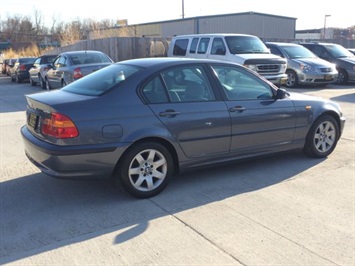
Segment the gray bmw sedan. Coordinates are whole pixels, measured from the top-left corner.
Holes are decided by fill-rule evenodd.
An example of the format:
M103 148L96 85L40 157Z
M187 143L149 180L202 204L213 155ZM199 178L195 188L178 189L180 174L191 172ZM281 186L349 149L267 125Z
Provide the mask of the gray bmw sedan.
M27 123L21 129L26 155L41 171L53 177L70 179L89 178L114 178L127 192L136 197L143 198L151 197L163 191L171 176L193 168L225 162L292 150L302 150L310 157L327 157L335 148L343 130L345 119L338 104L332 101L290 92L280 89L254 72L238 64L211 60L168 58L145 58L118 62L86 76L60 89L27 95Z

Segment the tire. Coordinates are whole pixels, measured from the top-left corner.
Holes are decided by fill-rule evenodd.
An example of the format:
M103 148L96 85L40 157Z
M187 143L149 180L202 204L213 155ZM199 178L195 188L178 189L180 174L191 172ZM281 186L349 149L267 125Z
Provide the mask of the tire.
M61 82L61 86L62 88L66 86L67 85L65 81L63 79Z
M46 89L46 84L44 79L40 76L39 75L40 86L42 89Z
M309 131L307 135L306 142L304 147L304 151L308 156L318 158L322 158L326 157L333 152L337 144L339 137L339 127L336 121L332 116L328 115L322 115L314 122Z
M287 80L285 84L285 86L289 88L293 88L297 86L298 84L298 79L297 75L294 71L290 70L287 70L286 72L287 76Z
M16 73L15 80L18 84L22 83L22 80Z
M342 69L340 69L338 70L338 74L337 83L340 84L346 84L348 80L348 75L346 71Z
M47 91L51 90L51 87L47 78L45 80L45 86L46 90L49 90Z
M30 78L30 82L31 86L36 86L37 84L38 83L34 82L32 78Z
M156 195L165 189L173 172L173 160L169 151L163 146L154 142L148 142L146 143L142 143L135 146L128 150L122 157L122 161L118 165L117 177L119 182L126 192L137 198L148 198Z

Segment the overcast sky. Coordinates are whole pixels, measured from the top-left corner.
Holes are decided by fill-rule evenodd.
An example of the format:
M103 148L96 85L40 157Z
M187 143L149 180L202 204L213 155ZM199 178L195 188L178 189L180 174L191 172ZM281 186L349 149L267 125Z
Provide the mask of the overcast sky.
M0 0L0 20L5 20L7 17L15 15L26 16L32 18L35 10L39 12L45 20L48 27L51 23L53 16L55 16L57 21L61 21L68 22L72 20L90 18L99 21L105 19L116 20L127 19L129 24L135 24L167 20L180 19L184 10L185 18L191 17L222 14L246 12L252 11L262 13L297 18L296 23L296 30L324 28L324 23L325 15L330 15L326 20L326 27L333 27L346 28L355 25L355 0L338 0L334 2L330 2L322 0L314 0L310 1L302 0L295 1L283 0L209 0L130 0L126 1L116 0L101 0L97 1L81 0L64 0L48 2L48 0ZM181 7L184 2L184 9Z

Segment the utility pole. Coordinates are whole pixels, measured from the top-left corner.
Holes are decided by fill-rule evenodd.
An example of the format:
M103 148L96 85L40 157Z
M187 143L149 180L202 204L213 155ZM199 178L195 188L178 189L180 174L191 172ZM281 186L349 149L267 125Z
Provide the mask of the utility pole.
M184 0L182 0L182 18L183 20L185 16L184 11Z
M326 21L327 17L330 17L332 15L325 15L324 20L324 27L323 31L324 39L326 39Z

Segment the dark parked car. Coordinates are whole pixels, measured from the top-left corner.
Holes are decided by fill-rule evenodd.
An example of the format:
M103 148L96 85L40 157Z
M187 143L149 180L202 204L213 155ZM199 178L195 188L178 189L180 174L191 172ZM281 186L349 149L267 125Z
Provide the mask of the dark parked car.
M16 59L16 60L14 64L10 69L10 71L11 81L19 83L23 82L25 80L29 80L29 70L33 65L34 62L36 58L34 57L23 57Z
M338 44L328 43L299 43L304 46L321 58L335 64L337 68L338 72L338 76L337 83L341 84L345 84L349 81L355 81L355 55L342 46Z
M46 88L44 78L45 80L45 75L48 70L49 70L50 66L54 61L57 56L58 55L42 55L36 59L32 67L29 71L30 77L30 82L32 86L36 86L39 83L42 88L44 89Z
M338 104L332 101L290 92L280 89L254 72L238 64L214 60L170 58L146 58L123 61L113 64L55 91L26 95L28 104L27 115L27 123L21 130L27 156L40 170L49 175L60 178L94 178L111 177L117 179L128 192L137 197L144 198L153 196L161 192L166 186L170 177L185 170L233 160L264 155L302 148L306 154L313 157L326 157L332 153L342 133L345 121Z
M46 74L45 77L46 86L47 90L60 88L65 86L89 74L107 66L113 63L113 60L109 56L102 52L98 51L72 51L70 52L65 52L58 55L49 69Z
M270 49L270 52L283 58L287 59L287 68L286 73L288 77L285 85L288 87L295 87L299 85L324 85L336 82L338 75L335 64L329 62L320 58L308 49L301 45L292 43L272 42L265 42L266 46Z

